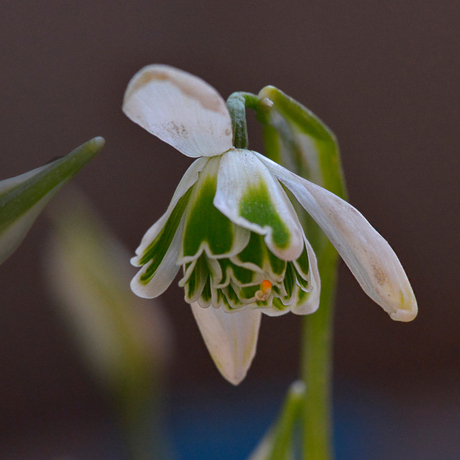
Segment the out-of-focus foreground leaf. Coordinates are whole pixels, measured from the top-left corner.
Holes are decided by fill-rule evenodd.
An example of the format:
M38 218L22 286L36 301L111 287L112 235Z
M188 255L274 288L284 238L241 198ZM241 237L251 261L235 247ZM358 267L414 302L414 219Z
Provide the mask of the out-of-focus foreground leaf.
M55 229L46 259L46 271L53 296L74 334L90 368L108 392L117 409L130 449L132 459L138 460L167 459L163 430L161 426L161 384L166 362L170 355L171 343L169 325L164 316L160 300L150 301L138 298L131 291L129 285L134 270L129 263L130 255L102 224L81 195L74 192L69 196L65 196L50 209Z
M0 181L0 263L4 262L18 247L39 214L61 187L101 150L105 142L102 137L96 137L82 145L70 153L43 166L18 176Z

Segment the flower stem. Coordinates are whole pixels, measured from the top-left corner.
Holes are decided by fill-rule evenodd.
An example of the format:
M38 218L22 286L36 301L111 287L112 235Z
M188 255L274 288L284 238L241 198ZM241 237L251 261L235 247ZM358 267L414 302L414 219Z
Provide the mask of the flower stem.
M259 97L251 93L243 92L235 92L228 97L226 104L232 119L233 135L233 144L236 149L248 149L248 140L246 116L246 107L257 109L259 101Z
M304 317L303 330L301 372L302 378L307 384L303 410L303 460L332 460L334 456L332 446L332 358L333 336L333 315L337 275L337 258L331 245L328 243L319 260L322 285L321 289L320 306L316 313Z

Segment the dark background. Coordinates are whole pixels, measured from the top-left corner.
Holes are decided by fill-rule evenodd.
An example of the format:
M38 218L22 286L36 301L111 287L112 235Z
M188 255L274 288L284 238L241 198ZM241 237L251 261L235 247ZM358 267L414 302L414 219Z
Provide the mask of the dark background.
M335 352L336 392L340 401L349 401L350 412L356 409L352 401L369 400L369 419L379 419L380 406L392 405L397 428L376 430L382 448L367 456L361 453L358 430L355 459L460 459L460 345L459 256L458 229L460 224L458 182L459 162L459 6L457 0L321 1L132 1L4 1L0 7L0 180L20 174L68 152L97 134L106 138L106 148L72 180L84 190L116 234L133 253L146 229L161 215L190 161L125 118L120 108L125 86L137 70L150 63L167 63L204 78L225 97L235 90L257 92L268 83L276 86L317 113L338 136L351 201L393 246L408 274L419 302L419 317L410 324L395 323L363 293L345 267L341 266L336 319ZM49 458L86 449L83 459L104 458L90 436L101 431L109 416L104 399L80 360L75 345L67 335L42 283L41 267L44 243L50 227L42 215L14 255L0 267L0 440L2 447L0 458ZM179 288L175 284L164 297L176 337L175 352L170 374L169 393L184 396L197 389L229 393L233 399L278 384L285 387L297 374L300 322L293 314L277 318L263 317L258 353L246 381L237 389L229 389L213 366Z

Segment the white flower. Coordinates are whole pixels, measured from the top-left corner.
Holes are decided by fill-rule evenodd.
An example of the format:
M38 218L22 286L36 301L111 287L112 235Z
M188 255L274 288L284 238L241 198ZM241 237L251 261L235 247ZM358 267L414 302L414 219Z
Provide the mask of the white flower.
M396 320L409 321L416 317L417 308L414 295L401 264L388 244L356 209L330 192L298 176L256 152L234 148L232 140L232 121L224 101L215 89L197 77L165 65L153 65L144 68L133 77L125 93L123 110L130 119L186 155L197 159L188 169L175 192L168 210L146 233L131 262L142 268L131 284L133 291L141 297L153 298L165 292L182 266L183 276L179 284L185 288L185 300L190 303L199 327L214 361L225 378L236 385L243 379L255 353L261 314L278 315L291 311L297 315L315 312L319 303L320 281L316 257L304 233L294 209L281 184L287 187L328 236L366 293Z

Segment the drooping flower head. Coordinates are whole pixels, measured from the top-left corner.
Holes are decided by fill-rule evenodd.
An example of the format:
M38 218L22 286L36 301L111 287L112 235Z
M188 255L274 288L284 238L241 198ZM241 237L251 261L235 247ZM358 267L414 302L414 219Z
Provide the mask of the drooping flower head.
M372 227L358 211L332 193L298 176L256 152L233 147L232 119L225 103L216 90L202 80L185 72L163 65L153 65L144 68L133 77L125 93L123 108L126 115L139 125L188 156L196 158L183 177L166 212L146 233L132 261L134 265L142 267L130 285L138 296L153 298L164 292L182 267L182 277L180 281L210 352L223 375L233 383L239 383L244 377L254 355L261 313L274 316L291 311L297 314L310 314L319 306L320 280L315 253L306 238L298 217L283 187L288 189L325 232L351 270L366 293L396 320L408 321L415 317L417 307L410 285L398 259L388 244Z

